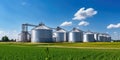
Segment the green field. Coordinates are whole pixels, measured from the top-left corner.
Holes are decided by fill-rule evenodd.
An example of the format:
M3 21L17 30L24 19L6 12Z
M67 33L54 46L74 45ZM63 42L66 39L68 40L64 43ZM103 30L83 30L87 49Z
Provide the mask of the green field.
M115 42L111 43L109 42L105 42L103 43L104 42L88 43L34 43L36 44L30 43L16 43L10 42L12 43L6 42L8 43L2 42L0 44L0 60L120 60L120 43Z

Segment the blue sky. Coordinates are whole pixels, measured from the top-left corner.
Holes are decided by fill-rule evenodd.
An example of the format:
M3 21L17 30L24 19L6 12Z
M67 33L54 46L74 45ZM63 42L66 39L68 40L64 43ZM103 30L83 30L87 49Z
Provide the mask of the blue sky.
M120 30L119 28L111 29L107 29L107 26L110 24L116 24L120 22L120 1L116 0L83 0L0 0L0 31L8 32L12 31L11 32L15 31L16 32L20 32L21 30L21 24L24 23L39 24L40 22L44 22L47 26L54 27L58 26L64 22L67 21L72 21L73 23L73 25L72 26L62 27L69 30L73 27L77 26L77 24L81 21L75 20L77 21L73 21L72 18L74 18L74 14L81 8L85 7L86 9L88 8L92 8L98 12L97 14L91 17L85 19L84 21L86 21L90 23L88 26L79 26L81 30L87 31L88 29L95 32L109 32L113 37L113 32L119 32Z

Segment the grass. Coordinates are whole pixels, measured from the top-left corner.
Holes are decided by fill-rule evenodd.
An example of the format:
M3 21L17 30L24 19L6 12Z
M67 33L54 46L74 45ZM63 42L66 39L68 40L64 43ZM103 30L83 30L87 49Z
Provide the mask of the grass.
M13 42L9 43L1 42L0 45L0 60L120 60L120 49L113 49L116 48L120 48L119 45L120 47L120 43L118 42L113 43L105 42L88 43L34 43L36 44L30 43L15 43ZM92 48L87 49L85 48L65 48L67 47L94 47ZM96 48L110 48L108 49L94 49ZM62 46L61 48L57 47L54 47L55 46ZM40 47L43 46L45 47ZM54 46L52 47L49 46Z
M70 47L89 47L102 48L120 48L120 42L98 42L84 43L23 43L9 42L5 43L7 42L1 42L0 45L2 44L3 45L11 45L24 46L41 46L39 47L44 46L57 46Z

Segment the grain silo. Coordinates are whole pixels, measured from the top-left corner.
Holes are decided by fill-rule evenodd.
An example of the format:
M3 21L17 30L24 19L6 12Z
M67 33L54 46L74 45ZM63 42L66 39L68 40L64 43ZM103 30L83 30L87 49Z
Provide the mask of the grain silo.
M56 39L55 42L66 42L67 40L66 41L67 37L66 39L67 35L66 37L67 33L67 31L59 27L57 27L55 32L54 33L56 38L54 39Z
M93 33L89 31L84 33L84 37L83 42L94 42L95 41L94 38L94 33Z
M27 32L23 31L19 34L18 35L18 40L15 41L17 42L29 42L31 39L31 34Z
M83 31L80 30L76 28L73 28L72 31L69 32L69 39L68 37L69 42L82 42L83 40Z
M56 33L53 32L53 37L52 35L53 41L54 42L56 42Z
M102 34L100 33L99 32L98 38L98 42L101 42L103 39L104 38Z
M104 42L110 42L111 40L111 36L108 34L104 34Z
M52 29L46 26L44 26L46 25L42 23L40 24L39 25L39 26L34 28L33 30L32 28L32 32L31 41L34 42L53 42L52 35L52 31L53 33Z
M109 35L105 33L100 33L98 37L99 41L102 42L108 42L108 39Z
M69 40L69 32L66 32L66 42L70 41Z
M97 43L98 40L98 37L99 33L95 32L94 33L94 39Z
M107 42L111 42L111 36L109 35L107 35Z
M104 33L103 36L103 41L101 42L107 42L107 34Z
M104 33L99 33L98 38L99 43L100 42L104 42L106 38Z

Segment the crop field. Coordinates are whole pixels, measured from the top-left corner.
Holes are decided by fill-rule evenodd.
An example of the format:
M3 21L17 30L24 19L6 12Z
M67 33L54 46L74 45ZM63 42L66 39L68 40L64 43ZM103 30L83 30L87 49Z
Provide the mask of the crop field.
M0 60L120 60L120 43L118 42L111 42L113 43L107 42L102 42L86 43L23 43L7 42L1 42L0 45Z

